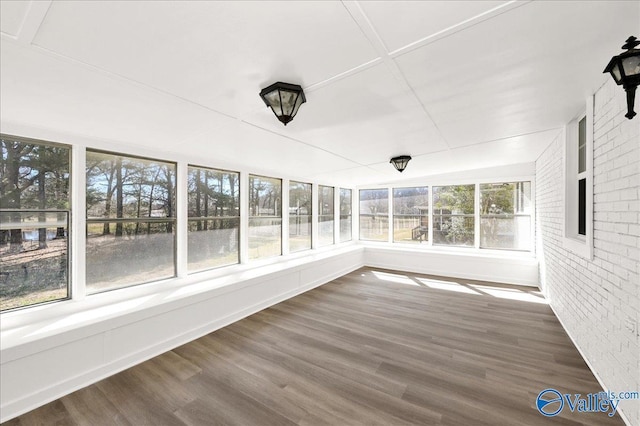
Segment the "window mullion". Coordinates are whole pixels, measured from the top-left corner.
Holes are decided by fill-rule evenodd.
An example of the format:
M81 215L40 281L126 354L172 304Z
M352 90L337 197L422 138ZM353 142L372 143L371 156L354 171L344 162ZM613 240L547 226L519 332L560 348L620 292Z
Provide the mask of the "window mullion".
M290 253L290 241L289 243L290 233L289 231L290 227L290 189L290 179L282 179L282 188L281 192L282 196L282 224L281 229L282 251L282 255L286 255Z
M433 186L429 185L428 190L428 245L433 247L433 240L434 236L433 231L433 214L434 210L433 205Z
M71 296L74 300L81 300L85 298L87 293L86 284L86 222L86 166L86 148L82 146L77 146L72 148L71 175L71 204L72 208L71 215Z
M249 246L248 242L249 234L249 189L249 174L245 172L241 172L240 175L240 247L240 264L246 264L249 260Z
M474 200L474 216L473 214L474 222L474 247L478 250L480 247L480 231L481 233L480 226L481 223L480 218L480 188L479 183L475 183Z
M176 277L183 277L187 275L188 251L188 169L188 165L184 162L177 163L176 182L176 250L175 254L176 264Z
M393 200L394 199L393 192L393 188L389 187L387 189L388 193L387 202L388 200L388 205L387 209L388 213L387 217L388 225L388 233L387 242L393 242L394 240L393 234L394 230L394 223Z

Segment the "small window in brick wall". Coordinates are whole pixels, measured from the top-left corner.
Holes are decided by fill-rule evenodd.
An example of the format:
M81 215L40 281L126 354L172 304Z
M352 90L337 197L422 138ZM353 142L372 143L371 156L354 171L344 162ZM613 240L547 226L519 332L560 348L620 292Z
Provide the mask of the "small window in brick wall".
M586 258L591 258L592 252L593 184L592 178L593 160L593 97L589 97L585 110L566 125L565 141L566 145L565 154L565 206L564 229L564 247Z

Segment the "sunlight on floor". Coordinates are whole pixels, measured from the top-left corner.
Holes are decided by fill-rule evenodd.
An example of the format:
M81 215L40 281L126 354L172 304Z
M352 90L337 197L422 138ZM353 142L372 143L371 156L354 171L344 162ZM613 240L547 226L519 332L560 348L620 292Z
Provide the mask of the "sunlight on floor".
M405 275L396 274L384 272L376 271L372 271L373 275L377 278L381 280L393 282L403 284L415 286L420 286L420 284L416 282L412 279Z
M499 298L543 304L549 304L538 291L524 291L517 289L501 287L495 287L473 284L468 284L472 287L489 295Z
M481 293L470 288L459 284L455 282L448 281L444 281L422 278L415 278L420 282L431 288L450 291L463 293L470 294L481 295Z
M534 287L529 290L524 290L519 288L515 288L468 283L463 280L455 281L436 280L436 279L413 277L407 275L396 273L377 271L370 271L374 276L380 280L402 284L423 287L428 287L434 289L483 296L489 296L502 299L507 299L526 302L544 304L548 304L543 295ZM360 275L365 277L365 274Z

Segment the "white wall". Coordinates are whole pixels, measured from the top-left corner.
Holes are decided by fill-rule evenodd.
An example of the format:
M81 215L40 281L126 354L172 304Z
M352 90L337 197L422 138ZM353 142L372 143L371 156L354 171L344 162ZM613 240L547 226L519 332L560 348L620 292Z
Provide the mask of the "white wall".
M640 347L639 340L640 280L639 276L640 246L640 115L631 121L624 117L626 110L625 91L610 80L596 92L594 111L594 247L592 260L587 260L564 249L562 244L563 220L562 168L563 138L558 136L536 162L537 255L540 261L541 287L562 324L604 387L612 391L638 391L640 387ZM640 425L640 401L621 401L620 409L629 424Z
M409 250L389 245L377 245L373 244L366 245L365 257L367 266L402 271L484 281L533 286L538 286L538 261L529 253L518 253L510 252L503 255L484 252L467 248L418 250Z

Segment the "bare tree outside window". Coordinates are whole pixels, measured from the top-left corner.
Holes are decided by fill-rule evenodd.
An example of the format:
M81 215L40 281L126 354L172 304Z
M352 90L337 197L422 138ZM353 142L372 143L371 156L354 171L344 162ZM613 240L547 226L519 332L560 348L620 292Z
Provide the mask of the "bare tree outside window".
M281 197L282 181L278 179L254 175L249 175L249 233L248 238L250 259L256 259L282 255L282 201Z
M88 293L94 293L169 278L175 276L175 229L176 223L175 194L176 164L167 162L88 150L86 155L87 199L86 281Z
M311 239L312 229L312 184L306 183L291 181L289 185L289 248L290 252L294 252L311 249L312 243Z
M410 187L408 188L395 188L393 191L393 222L394 226L393 237L393 242L412 243L420 243L424 241L428 241L429 207L428 187Z
M334 188L332 187L320 185L318 193L318 247L322 246L334 244L334 225L335 221L334 200Z
M70 166L70 147L5 135L1 135L0 190L0 310L8 310L70 297L69 266L68 258L69 246L69 221L70 205L69 188Z
M199 167L189 166L188 172L188 268L190 272L203 270L226 265L239 263L240 213L240 202L239 173Z
M359 205L360 240L384 241L388 241L389 220L388 215L389 211L388 200L388 189L367 189L365 190L360 190Z
M350 189L340 188L340 242L344 242L352 240L352 190Z

